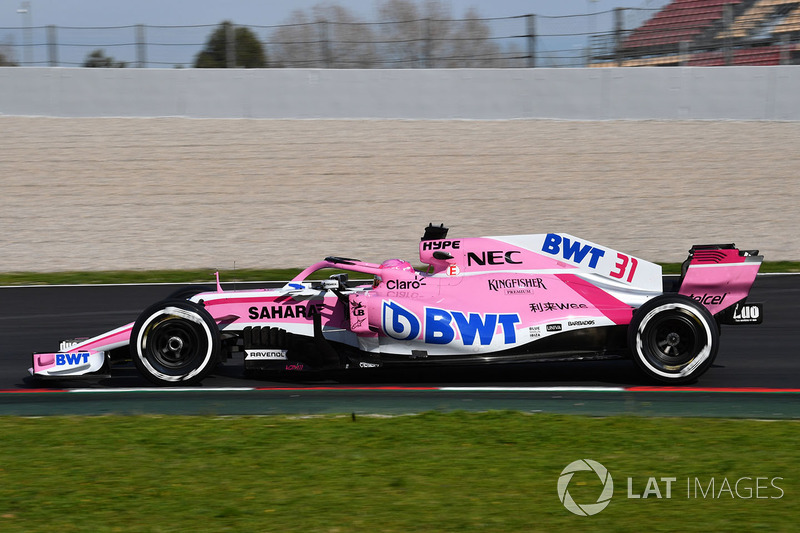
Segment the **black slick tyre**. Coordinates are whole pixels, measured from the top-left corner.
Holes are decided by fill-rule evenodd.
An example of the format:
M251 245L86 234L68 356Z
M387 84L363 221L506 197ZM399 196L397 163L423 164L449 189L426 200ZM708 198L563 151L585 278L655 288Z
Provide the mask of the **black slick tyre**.
M174 300L172 299L182 300L189 299L199 293L206 292L210 292L214 290L208 286L196 285L190 285L188 286L179 288L164 299L169 300Z
M719 330L716 322L708 310L701 304L686 296L675 294L654 297L636 310L628 330L628 344L633 358L642 371L650 377L663 383L678 384L693 382L711 366L717 354L719 343Z
M143 311L134 324L130 340L130 352L135 365L141 374L152 382L160 385L197 384L213 370L219 361L221 340L218 327L208 312L200 305L190 301L173 299L156 303Z

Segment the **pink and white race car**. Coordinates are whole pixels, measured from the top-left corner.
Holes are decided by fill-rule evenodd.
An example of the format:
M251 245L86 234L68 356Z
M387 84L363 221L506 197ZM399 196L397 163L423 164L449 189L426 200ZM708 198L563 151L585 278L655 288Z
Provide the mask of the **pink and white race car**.
M761 323L762 305L745 302L763 259L756 250L739 250L731 244L693 246L676 282L663 281L661 266L564 233L447 239L447 227L428 225L420 243L420 259L428 268L420 271L404 260L391 259L379 264L332 256L307 268L280 289L223 291L218 282L216 291L183 290L145 309L135 322L87 340L63 342L58 353L33 353L32 375L43 378L70 378L106 374L114 363L132 360L140 372L151 381L165 385L198 383L226 358L243 357L244 368L281 372L295 372L374 368L392 365L463 364L630 357L652 379L673 384L693 381L710 367L718 351L720 324ZM308 275L326 267L372 276L372 283L359 284L348 281L348 273L335 274L323 281L307 282Z

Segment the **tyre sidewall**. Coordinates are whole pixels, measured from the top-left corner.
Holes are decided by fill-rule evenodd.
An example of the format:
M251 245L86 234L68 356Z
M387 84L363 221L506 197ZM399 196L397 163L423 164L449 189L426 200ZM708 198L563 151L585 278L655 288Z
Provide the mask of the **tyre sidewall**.
M219 360L220 344L219 329L211 316L201 305L185 300L165 300L149 307L139 316L131 332L130 345L131 356L137 369L149 380L159 385L190 384L198 383L211 372ZM193 357L185 365L168 368L153 359L146 348L147 335L168 320L179 320L193 329L203 343L201 354Z
M165 300L186 300L190 299L197 294L206 292L210 292L214 289L208 286L198 285L189 285L177 289L165 298Z

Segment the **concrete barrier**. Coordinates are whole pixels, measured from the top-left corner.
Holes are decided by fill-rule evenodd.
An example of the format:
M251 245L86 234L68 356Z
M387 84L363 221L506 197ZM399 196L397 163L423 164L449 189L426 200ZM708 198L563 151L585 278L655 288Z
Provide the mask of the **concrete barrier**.
M214 118L333 119L385 118L394 119L480 119L484 120L528 118L587 120L644 119L773 120L800 120L800 69L796 66L767 67L674 67L578 69L421 69L394 70L262 69L255 70L197 69L173 69L0 68L0 114L22 116L85 117L173 117Z

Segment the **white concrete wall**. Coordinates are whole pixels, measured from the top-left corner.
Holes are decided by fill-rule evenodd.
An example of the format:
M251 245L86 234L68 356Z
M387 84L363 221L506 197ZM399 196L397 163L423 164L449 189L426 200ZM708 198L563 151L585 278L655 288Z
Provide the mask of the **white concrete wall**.
M619 119L681 119L800 120L800 66L768 67L705 67L566 69L520 69L344 70L284 69L238 70L212 69L106 69L1 67L0 72L0 114L65 117L152 117L173 116L203 118L324 118L489 119L536 118L590 120Z

